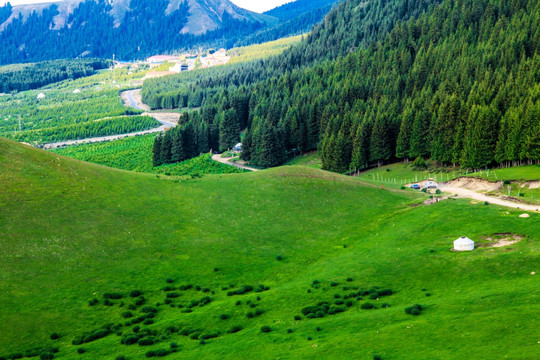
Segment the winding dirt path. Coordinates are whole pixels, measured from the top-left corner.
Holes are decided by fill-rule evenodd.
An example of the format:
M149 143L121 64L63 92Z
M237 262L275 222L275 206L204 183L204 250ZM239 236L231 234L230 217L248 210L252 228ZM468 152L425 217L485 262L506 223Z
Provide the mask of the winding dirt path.
M239 164L238 164L228 161L232 158L223 158L222 159L221 154L214 154L212 157L213 160L227 165L236 167L242 169L250 171L259 171L259 169L254 168Z
M444 192L452 194L458 195L458 197L464 197L483 202L487 202L493 204L519 209L527 211L531 211L540 212L540 205L532 205L513 202L475 192L475 191L457 187L447 186L441 182L439 185L439 189Z
M145 111L142 115L152 117L162 124L160 126L152 129L136 132L106 136L89 138L84 139L70 140L59 142L45 144L41 147L44 149L55 149L61 147L83 144L97 143L111 141L125 138L150 134L164 131L177 125L181 115L177 113L151 112L150 107L142 102L142 97L140 93L141 89L123 91L120 95L126 107L131 107L135 109Z

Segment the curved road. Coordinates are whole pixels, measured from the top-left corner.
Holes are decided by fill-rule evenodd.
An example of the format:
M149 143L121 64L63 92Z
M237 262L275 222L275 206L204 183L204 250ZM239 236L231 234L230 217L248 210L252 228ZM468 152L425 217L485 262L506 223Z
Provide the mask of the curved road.
M259 169L254 168L239 164L238 164L228 161L232 158L223 158L222 159L221 154L216 154L212 155L212 157L213 160L227 165L236 167L242 169L250 171L259 171Z
M534 205L518 203L502 199L495 197L488 196L474 191L462 188L446 186L443 183L439 184L439 189L444 192L452 194L456 194L460 197L464 197L483 202L487 202L493 204L519 209L526 211L540 211L540 205Z
M125 91L120 94L125 106L135 108L135 109L145 111L142 115L146 115L152 117L162 124L161 126L151 129L137 132L90 138L64 141L60 142L44 144L41 148L45 149L54 149L60 147L82 144L86 144L103 142L121 139L124 138L162 132L177 125L181 114L175 113L156 113L150 112L150 108L146 104L142 103L142 99L140 95L140 89Z

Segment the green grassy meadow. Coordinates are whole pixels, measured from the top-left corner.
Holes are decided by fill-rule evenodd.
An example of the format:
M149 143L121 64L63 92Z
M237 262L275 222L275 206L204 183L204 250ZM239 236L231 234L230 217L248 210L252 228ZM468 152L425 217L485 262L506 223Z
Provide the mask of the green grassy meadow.
M301 166L287 166L254 173L213 175L183 182L84 163L0 139L0 269L0 311L0 357L34 348L58 347L57 359L144 359L149 351L179 346L165 359L290 359L372 359L377 354L383 359L537 359L540 347L537 330L540 305L538 272L540 267L540 221L537 213L526 219L517 217L521 212L495 206L474 205L464 200L447 200L431 206L413 206L423 199L417 192L378 188L364 181ZM519 243L503 248L482 247L470 253L451 253L452 241L463 234L475 240L496 233L513 233L527 236ZM339 306L344 312L309 319L301 311L322 301ZM102 338L75 346L73 340L108 323L123 324ZM371 299L369 294L347 298L351 306L336 304L349 294L376 286L393 291L392 295ZM136 335L136 325L157 342L150 346L120 344L123 338ZM228 293L250 284L256 289L260 283L267 289L228 297ZM137 325L127 323L145 314L147 305L158 312ZM418 316L406 315L404 308L420 303L425 310ZM130 295L131 290L141 290L146 304L138 306ZM105 307L105 293L117 293L123 297ZM210 303L188 307L207 296ZM366 302L375 305L376 309L361 309ZM50 340L51 333L59 333L59 340ZM121 317L127 311L134 313L132 318ZM262 326L270 326L270 332L261 332ZM98 304L88 305L96 297Z

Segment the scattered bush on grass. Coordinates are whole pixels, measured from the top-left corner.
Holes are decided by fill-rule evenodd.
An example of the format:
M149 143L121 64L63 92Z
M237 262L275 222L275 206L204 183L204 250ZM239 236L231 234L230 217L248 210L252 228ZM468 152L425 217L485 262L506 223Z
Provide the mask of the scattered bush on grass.
M376 309L376 306L374 304L367 302L369 303L364 303L361 305L361 309L367 309L365 310L372 309Z
M302 316L296 315L294 316L294 320L299 321L303 318L300 317Z
M60 337L58 333L53 333L50 335L50 339L53 340L58 340L59 338Z
M86 352L87 351L83 348L78 348L77 351L78 354L82 354Z
M249 285L243 285L243 286L235 290L230 290L232 291L227 292L227 296L242 295L250 292L253 291L253 286Z
M228 333L232 334L235 333L236 333L240 331L244 329L239 325L235 325L237 326L233 326L230 330L229 328Z
M133 313L130 311L125 311L127 312L123 312L121 315L122 317L128 319L126 318L131 318L133 317Z
M132 298L138 297L142 295L142 292L139 290L132 290L130 293L130 297L134 297Z
M166 356L170 354L170 352L169 350L161 349L156 349L158 350L153 350L146 352L145 356L148 358L155 357L162 357Z
M40 354L40 360L49 360L54 359L54 354L50 352L45 352Z
M105 299L109 299L116 300L123 298L123 295L119 293L104 293L103 296Z
M268 333L272 331L273 330L269 327L271 326L262 326L261 328L261 332L266 333Z
M409 307L405 308L405 313L411 315L416 316L420 315L423 310L423 309L422 305L418 304L416 304Z
M218 317L222 320L226 320L230 318L231 317L227 314L222 314Z
M92 298L94 299L91 299L88 303L89 306L93 306L98 304L99 302L100 301L96 298Z

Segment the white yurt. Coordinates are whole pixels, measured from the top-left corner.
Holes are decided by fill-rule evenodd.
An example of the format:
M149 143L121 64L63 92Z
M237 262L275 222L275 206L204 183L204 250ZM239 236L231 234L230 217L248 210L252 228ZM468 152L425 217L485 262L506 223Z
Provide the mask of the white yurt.
M75 89L73 92L73 94L79 94L81 92L80 89Z
M37 99L43 99L47 96L43 93L40 93L37 95Z
M467 237L463 236L458 239L454 241L454 250L457 251L473 251L476 243Z

